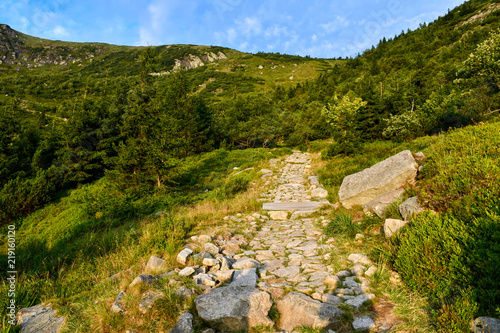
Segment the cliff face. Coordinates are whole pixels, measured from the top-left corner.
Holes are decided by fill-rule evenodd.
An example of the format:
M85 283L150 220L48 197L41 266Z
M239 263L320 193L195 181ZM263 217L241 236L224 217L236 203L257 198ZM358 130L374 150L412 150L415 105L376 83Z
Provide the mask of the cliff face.
M96 55L103 52L102 48L98 45L66 46L60 46L50 45L35 47L28 46L25 41L22 35L18 33L7 25L1 23L0 28L0 64L17 65L24 66L29 68L34 67L39 67L45 65L64 65L81 61L91 59Z

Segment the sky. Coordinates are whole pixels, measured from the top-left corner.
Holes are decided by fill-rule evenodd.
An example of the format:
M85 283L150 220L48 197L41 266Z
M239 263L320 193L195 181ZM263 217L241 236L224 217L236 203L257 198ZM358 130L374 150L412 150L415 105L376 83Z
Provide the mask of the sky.
M214 45L228 47L247 52L274 52L322 58L331 58L353 56L378 43L383 37L392 38L403 30L419 28L419 24L431 22L465 1L463 0L293 0L286 1L270 0L87 0L0 0L0 23L7 24L18 31L42 38L81 42L101 42L113 44L138 46L176 44Z

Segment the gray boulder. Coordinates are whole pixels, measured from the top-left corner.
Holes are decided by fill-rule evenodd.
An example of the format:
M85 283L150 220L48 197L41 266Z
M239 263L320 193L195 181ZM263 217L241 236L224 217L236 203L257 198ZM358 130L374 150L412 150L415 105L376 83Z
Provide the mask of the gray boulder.
M35 306L21 309L17 314L17 325L21 325L21 333L37 333L41 332L46 333L59 333L65 322L65 318L57 316L55 310L52 309L50 305L44 306L40 304Z
M412 217L417 215L423 212L424 208L418 203L418 197L412 197L403 202L399 207L399 211L405 221L410 221Z
M277 302L277 308L280 314L280 319L277 327L281 330L292 331L297 327L303 326L315 328L322 328L333 329L340 323L343 312L333 305L321 302L301 293L291 292Z
M272 303L270 295L253 287L228 286L214 289L211 292L198 296L195 301L196 308L200 317L209 324L209 326L219 331L231 332L248 331L249 328L257 326L272 326L274 324L268 316Z
M357 205L363 205L367 203L381 195L394 191L409 183L413 183L417 174L418 165L409 150L406 150L360 172L345 177L339 191L339 198L341 203L345 208L349 209Z
M498 319L487 317L479 317L474 320L471 325L471 330L475 333L500 333L500 319Z
M193 315L189 313L184 313L179 319L175 326L174 327L170 332L171 333L191 333L194 331L193 328Z

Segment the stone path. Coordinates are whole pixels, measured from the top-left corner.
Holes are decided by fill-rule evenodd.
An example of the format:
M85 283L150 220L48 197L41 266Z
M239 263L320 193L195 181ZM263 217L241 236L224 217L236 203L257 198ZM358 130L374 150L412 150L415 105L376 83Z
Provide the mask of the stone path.
M191 237L194 244L189 245L195 252L201 248L212 254L208 256L202 252L194 255L206 257L202 263L206 265L201 271L199 266L188 268L189 274L196 274L193 278L207 293L196 300L199 315L214 328L222 331L231 329L219 323L228 321L237 322L248 321L267 325L269 318L260 316L243 319L232 313L228 313L228 307L239 307L234 300L253 293L261 299L263 291L271 295L280 313L280 321L275 326L283 332L291 332L298 326L311 326L335 329L340 321L341 311L336 306L346 304L357 310L375 296L370 293L369 280L362 275L373 274L376 269L365 255L353 254L349 258L353 265L351 270L336 272L328 263L331 256L332 248L312 218L307 218L317 208L329 203L326 199L327 191L322 188L316 176L306 177L311 165L309 155L294 151L284 162L277 176L267 169L262 171L270 186L273 180L277 187L261 195L265 201L272 201L263 204L270 217L258 214L224 218L239 223L246 234L246 240L235 236L213 238L207 235ZM356 322L356 329L362 331L375 325L371 318L367 317ZM188 260L191 250L184 250L184 256L177 261L184 263ZM224 290L215 293L209 292L214 286ZM261 314L266 311L260 309L247 311ZM232 290L237 287L254 289ZM251 302L249 296L242 304ZM273 159L271 167L277 163ZM240 247L247 247L246 252ZM224 302L225 297L231 301Z
M292 332L300 326L337 330L342 325L344 333L346 323L342 321L342 310L337 307L351 306L355 313L375 296L370 293L369 278L377 269L367 257L361 254L351 254L348 259L353 264L350 269L337 272L329 265L330 259L334 253L331 239L325 239L317 223L328 223L323 219L309 216L319 207L329 203L326 199L328 193L321 186L316 176L308 176L310 165L309 155L296 151L282 162L278 173L268 169L260 170L265 183L276 187L262 194L263 206L269 216L260 214L228 216L223 219L236 228L232 231L214 235L199 235L191 237L176 259L180 266L173 271L156 276L149 274L139 275L117 298L109 310L118 313L126 313L123 296L135 284L148 284L161 279L168 279L169 285L176 286L178 297L196 296L195 304L198 315L212 332L228 332L247 331L249 327L260 326L273 327L281 332ZM376 327L381 333L384 323L377 324L368 316L358 316L350 325L354 331L365 331ZM154 302L164 296L160 293L147 291L142 294L139 310L145 314L154 306ZM171 332L192 332L193 314L185 313ZM146 272L160 271L166 261L152 255L146 266ZM191 277L198 290L185 286L179 277ZM279 314L279 320L273 322L269 314L273 303ZM272 159L269 166L276 170L280 162Z

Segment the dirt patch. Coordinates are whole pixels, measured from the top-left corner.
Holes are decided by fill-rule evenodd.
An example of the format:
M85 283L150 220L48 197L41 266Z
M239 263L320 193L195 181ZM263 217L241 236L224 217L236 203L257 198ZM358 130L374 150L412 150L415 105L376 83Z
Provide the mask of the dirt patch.
M391 331L399 324L404 323L395 315L393 310L396 305L383 299L381 299L378 303L374 305L374 310L376 313L376 319L375 323L378 328L378 332L387 332Z

